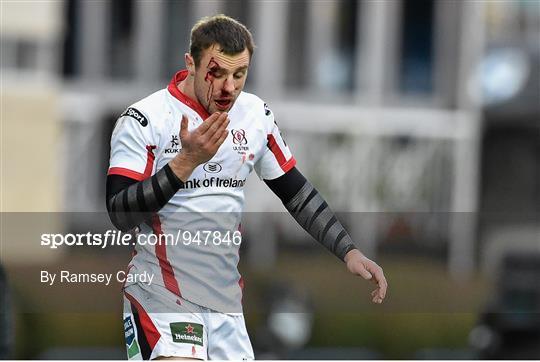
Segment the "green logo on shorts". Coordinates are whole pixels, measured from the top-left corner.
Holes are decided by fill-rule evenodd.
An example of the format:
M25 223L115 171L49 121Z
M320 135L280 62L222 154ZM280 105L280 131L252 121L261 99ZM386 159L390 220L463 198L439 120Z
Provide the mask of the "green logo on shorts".
M127 351L129 359L134 357L135 356L140 352L137 340L134 340L132 344L132 345L129 346Z
M136 356L140 352L136 337L135 336L135 330L130 316L124 319L125 336L128 358L130 359Z
M173 338L173 342L195 344L203 346L203 325L194 323L174 322L176 323L170 323L171 333Z

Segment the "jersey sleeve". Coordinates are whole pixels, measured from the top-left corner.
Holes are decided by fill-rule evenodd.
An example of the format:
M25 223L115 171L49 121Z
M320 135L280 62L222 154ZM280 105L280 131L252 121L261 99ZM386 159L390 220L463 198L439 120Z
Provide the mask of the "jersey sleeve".
M130 107L120 116L116 124L111 137L111 149L108 175L122 175L136 180L141 181L149 177L153 174L155 156L154 152L157 143L153 139L151 127L145 115L136 109Z
M273 119L273 115L264 105L267 110L267 115L271 117L272 124L271 128L267 131L267 138L266 147L262 156L255 165L255 170L259 177L264 180L271 180L280 177L296 165L296 161L291 152L288 146L284 140L277 124Z

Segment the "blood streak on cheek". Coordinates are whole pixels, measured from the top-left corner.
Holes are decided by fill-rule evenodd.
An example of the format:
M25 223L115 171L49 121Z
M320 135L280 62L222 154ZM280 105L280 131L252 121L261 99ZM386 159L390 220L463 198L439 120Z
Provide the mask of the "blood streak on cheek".
M211 97L211 96L213 92L214 86L213 81L211 81L207 92L207 101L209 104Z
M207 72L205 76L205 82L210 82L209 87L207 93L207 102L209 102L214 88L214 82L215 78L213 74L220 66L212 56L207 66Z

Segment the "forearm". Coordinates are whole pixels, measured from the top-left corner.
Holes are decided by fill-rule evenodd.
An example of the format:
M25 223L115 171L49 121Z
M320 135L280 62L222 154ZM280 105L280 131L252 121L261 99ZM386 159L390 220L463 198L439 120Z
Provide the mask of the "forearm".
M356 249L348 233L344 228L326 202L315 188L307 181L298 192L285 206L290 213L301 226L313 237L320 243L340 259L344 260L346 254L351 250Z
M286 174L275 180L266 181L267 184L282 201L289 212L302 227L305 230L320 243L340 259L344 260L348 252L356 248L353 243L348 233L344 228L326 202L315 188L305 178L295 167Z
M119 229L123 231L129 230L149 219L152 214L158 211L165 206L178 190L182 187L183 183L175 174L168 164L150 178L139 182L134 181L134 183L117 192L114 192L115 185L114 184L115 180L108 176L108 184L107 197L107 209L112 223Z

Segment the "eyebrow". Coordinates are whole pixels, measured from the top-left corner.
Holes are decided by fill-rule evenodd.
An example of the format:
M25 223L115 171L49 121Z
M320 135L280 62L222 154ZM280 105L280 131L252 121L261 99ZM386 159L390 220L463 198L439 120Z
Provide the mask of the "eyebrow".
M215 72L225 72L229 71L226 69L228 68L222 67L219 65L215 65L212 67L208 69ZM249 67L248 65L244 65L244 66L239 67L231 71L232 73L236 73L242 71L246 71Z

